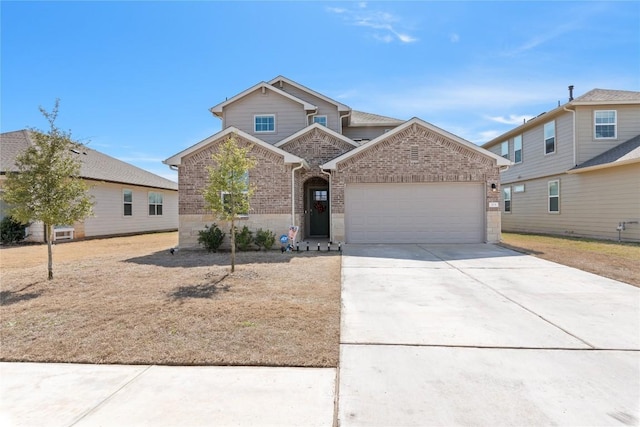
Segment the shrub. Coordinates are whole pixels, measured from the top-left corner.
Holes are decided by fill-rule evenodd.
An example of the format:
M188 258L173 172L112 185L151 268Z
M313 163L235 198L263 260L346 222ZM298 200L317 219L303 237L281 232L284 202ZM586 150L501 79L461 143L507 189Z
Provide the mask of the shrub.
M214 222L210 227L205 225L205 230L199 231L198 243L202 245L206 248L208 252L216 252L222 244L225 236L225 234Z
M2 244L9 244L18 242L23 240L26 237L25 228L27 226L9 216L6 216L0 223L0 240Z
M239 233L236 227L235 236L235 241L236 249L243 251L247 251L250 247L254 241L253 236L253 232L249 230L249 229L245 224Z
M268 230L264 230L260 228L256 231L256 235L254 241L254 242L259 249L263 248L266 250L270 250L275 243L276 237L272 231Z

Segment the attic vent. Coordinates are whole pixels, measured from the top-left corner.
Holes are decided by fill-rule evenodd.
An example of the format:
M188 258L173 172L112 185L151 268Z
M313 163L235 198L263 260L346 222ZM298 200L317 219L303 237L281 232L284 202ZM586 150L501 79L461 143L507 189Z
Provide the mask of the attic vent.
M410 161L413 162L418 162L419 160L419 146L417 145L414 145L410 146Z

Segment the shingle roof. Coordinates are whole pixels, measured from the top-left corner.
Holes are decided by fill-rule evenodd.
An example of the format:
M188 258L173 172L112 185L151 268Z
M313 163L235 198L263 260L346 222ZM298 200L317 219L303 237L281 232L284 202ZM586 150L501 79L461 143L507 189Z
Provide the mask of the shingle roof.
M79 154L81 162L81 177L88 179L121 183L163 189L178 190L178 184L172 181L89 148L83 146ZM0 134L0 172L15 171L15 157L33 143L29 136L29 131L21 130Z
M632 91L616 90L600 89L596 88L574 99L572 103L591 102L640 102L640 92Z
M636 161L640 161L640 135L635 137L599 155L571 169L573 171L589 168L612 166L629 163Z
M406 121L397 119L379 115L355 110L352 110L351 113L349 127L366 126L398 126Z

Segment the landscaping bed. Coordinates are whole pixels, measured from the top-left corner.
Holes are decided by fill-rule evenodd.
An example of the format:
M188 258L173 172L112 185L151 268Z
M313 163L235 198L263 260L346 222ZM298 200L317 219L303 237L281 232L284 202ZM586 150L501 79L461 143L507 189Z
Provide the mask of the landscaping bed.
M245 365L334 367L338 364L340 313L340 273L341 257L338 252L237 252L235 273L229 274L229 253L210 253L200 250L181 250L171 256L169 249L177 245L177 232L64 243L54 246L54 280L46 281L46 245L28 245L0 249L2 275L0 317L0 361L11 361L194 365Z

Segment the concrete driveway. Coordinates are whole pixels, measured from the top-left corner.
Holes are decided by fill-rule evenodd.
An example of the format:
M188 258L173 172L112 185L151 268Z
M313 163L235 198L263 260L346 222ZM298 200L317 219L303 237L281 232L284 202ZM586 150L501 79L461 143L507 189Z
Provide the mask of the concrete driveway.
M342 315L338 418L341 426L510 425L638 425L640 418L640 289L612 280L491 245L347 245L344 249L343 264Z

